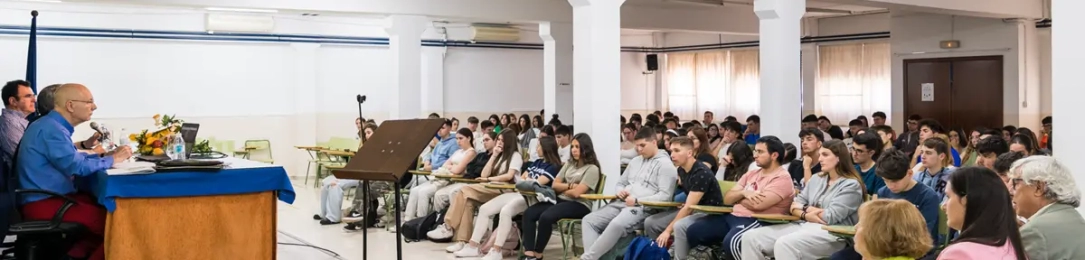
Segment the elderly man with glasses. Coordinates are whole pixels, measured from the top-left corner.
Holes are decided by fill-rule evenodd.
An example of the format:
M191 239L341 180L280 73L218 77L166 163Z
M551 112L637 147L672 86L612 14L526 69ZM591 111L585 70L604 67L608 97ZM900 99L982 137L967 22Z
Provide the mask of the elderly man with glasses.
M1018 216L1029 219L1021 228L1021 237L1029 260L1062 259L1085 259L1085 243L1080 240L1081 234L1085 234L1085 220L1076 209L1080 205L1081 195L1075 180L1068 168L1053 157L1043 156L1032 156L1017 161L1010 167L1009 176L1014 194L1013 198Z

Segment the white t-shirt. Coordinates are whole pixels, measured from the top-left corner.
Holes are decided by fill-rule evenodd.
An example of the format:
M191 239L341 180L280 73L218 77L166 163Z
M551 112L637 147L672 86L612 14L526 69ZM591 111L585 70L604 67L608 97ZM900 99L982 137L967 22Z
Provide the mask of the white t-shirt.
M570 160L571 156L571 145L570 145L563 147L559 147L559 154L563 162L567 162Z

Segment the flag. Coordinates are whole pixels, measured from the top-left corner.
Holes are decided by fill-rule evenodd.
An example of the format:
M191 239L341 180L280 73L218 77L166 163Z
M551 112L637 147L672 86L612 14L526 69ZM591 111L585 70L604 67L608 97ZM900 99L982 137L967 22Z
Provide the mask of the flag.
M29 82L33 93L37 94L36 83L37 83L36 76L36 18L39 12L35 10L31 12L32 18L30 31L28 51L27 60L26 73L25 80Z

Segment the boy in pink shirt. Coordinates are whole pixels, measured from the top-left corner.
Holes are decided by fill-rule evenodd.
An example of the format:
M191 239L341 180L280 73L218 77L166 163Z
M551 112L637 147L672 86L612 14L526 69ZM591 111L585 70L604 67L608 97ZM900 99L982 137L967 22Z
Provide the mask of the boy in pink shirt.
M784 158L784 145L776 136L764 136L759 139L754 148L754 157L757 164L761 169L751 171L742 176L734 187L724 194L724 204L733 205L733 212L729 214L713 215L700 219L688 229L687 238L691 247L723 243L723 251L725 255L729 255L736 259L740 259L740 244L742 233L760 227L760 223L751 215L756 214L786 214L794 196L794 190L791 177L787 169L781 168Z

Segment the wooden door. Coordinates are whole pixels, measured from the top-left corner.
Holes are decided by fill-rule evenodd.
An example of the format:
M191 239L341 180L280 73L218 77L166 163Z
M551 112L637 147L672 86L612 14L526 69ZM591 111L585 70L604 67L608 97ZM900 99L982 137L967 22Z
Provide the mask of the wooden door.
M1003 108L1002 103L1003 79L1002 56L984 56L980 57L972 57L908 60L904 60L905 115L917 114L925 118L937 119L944 127L958 129L962 128L970 130L980 126L989 127L1000 127L1003 122ZM922 94L923 83L933 83L933 101L923 101Z
M916 114L924 118L933 118L944 124L948 123L952 118L950 113L951 109L950 87L951 81L950 71L952 66L951 62L936 60L906 60L904 72L905 76L905 88L904 105L905 116ZM922 84L933 84L933 100L929 101L923 101L922 94Z
M957 60L952 62L952 101L953 121L945 125L969 130L979 127L999 127L1003 125L1003 65L1001 56L988 56L984 57L974 57L963 60Z

